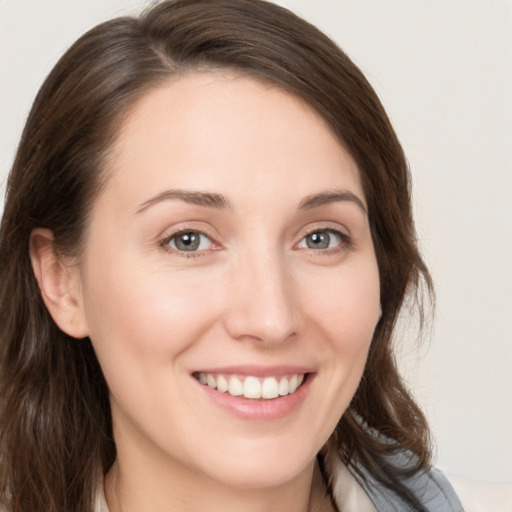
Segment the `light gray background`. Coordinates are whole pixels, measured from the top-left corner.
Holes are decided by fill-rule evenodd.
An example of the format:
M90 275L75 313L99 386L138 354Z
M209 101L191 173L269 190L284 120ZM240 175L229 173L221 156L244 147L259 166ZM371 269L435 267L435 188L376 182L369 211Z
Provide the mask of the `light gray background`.
M483 481L512 481L512 152L512 0L283 0L278 2L298 12L331 35L365 72L382 99L408 155L413 170L415 209L422 246L437 286L438 308L432 332L419 350L414 348L414 338L406 331L401 344L401 363L409 382L428 415L438 443L438 465L451 474ZM136 12L150 1L125 0L0 0L0 183L5 181L28 110L41 82L63 51L86 29L112 16Z

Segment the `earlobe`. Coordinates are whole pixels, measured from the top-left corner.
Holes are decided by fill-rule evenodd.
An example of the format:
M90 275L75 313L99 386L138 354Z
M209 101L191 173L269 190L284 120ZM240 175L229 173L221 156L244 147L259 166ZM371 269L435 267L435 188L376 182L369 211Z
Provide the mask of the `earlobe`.
M72 337L81 338L88 336L88 332L84 314L79 275L77 267L65 262L56 254L52 230L37 228L32 231L30 238L30 256L33 269L44 302L51 316L60 329Z

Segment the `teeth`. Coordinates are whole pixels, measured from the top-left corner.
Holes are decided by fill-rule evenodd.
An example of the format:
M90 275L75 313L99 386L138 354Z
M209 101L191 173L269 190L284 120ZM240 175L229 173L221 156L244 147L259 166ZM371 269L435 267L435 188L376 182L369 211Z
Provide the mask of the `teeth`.
M261 385L259 381L256 377L246 377L244 383L243 388L244 392L243 393L245 398L257 399L261 398Z
M297 376L295 375L293 375L290 380L289 383L289 393L293 393L297 388ZM208 384L210 385L209 382Z
M207 374L206 377L207 381L207 385L212 388L216 388L217 387L216 380L214 376L210 374Z
M218 376L216 380L217 382L217 387L218 391L224 393L228 391L229 385L226 379L221 375L219 376Z
M289 384L288 379L284 378L282 378L279 383L279 387L278 389L279 395L283 396L289 394Z
M222 393L226 392L233 396L243 396L250 399L272 399L294 393L304 380L304 374L295 374L280 378L272 377L268 377L261 379L254 376L248 376L242 379L235 376L227 377L220 375L216 375L209 373L199 373L196 377L202 385L206 385Z
M228 393L233 396L239 396L243 394L243 385L241 381L236 377L230 377L229 382Z
M279 397L279 389L277 381L275 377L265 378L263 382L261 394L262 398L267 399L271 399Z

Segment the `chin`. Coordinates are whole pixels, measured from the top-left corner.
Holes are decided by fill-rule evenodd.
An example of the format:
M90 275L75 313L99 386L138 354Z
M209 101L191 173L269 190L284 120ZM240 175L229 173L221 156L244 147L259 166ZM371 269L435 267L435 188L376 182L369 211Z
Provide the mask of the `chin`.
M214 460L208 464L208 472L212 478L228 486L243 489L256 489L278 487L294 480L312 469L316 456L316 451L298 453L297 445L286 450L267 449L262 442L259 448L243 450L234 447L218 455ZM210 471L215 467L215 472Z
M228 469L215 475L216 480L221 482L225 485L233 488L242 489L250 489L254 490L285 486L288 483L293 481L310 468L309 464L303 467L281 467L266 465L266 467L254 467L249 461L243 468L238 465L237 469L232 470Z

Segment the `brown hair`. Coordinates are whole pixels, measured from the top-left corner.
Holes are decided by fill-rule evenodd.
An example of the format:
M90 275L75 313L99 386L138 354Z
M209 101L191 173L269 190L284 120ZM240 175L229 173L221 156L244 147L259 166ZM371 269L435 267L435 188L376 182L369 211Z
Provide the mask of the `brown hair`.
M324 117L359 166L380 273L382 316L376 329L361 384L333 434L330 443L348 465L362 464L371 474L420 510L420 506L400 482L401 475L428 467L430 454L427 422L402 383L395 364L391 342L396 319L406 297L416 296L422 281L431 289L430 276L418 252L411 210L409 173L402 149L379 100L361 72L334 43L314 27L281 7L259 0L169 0L150 9L139 18L122 17L100 25L81 37L58 62L38 93L27 122L9 179L0 239L0 505L10 512L92 512L96 480L114 464L115 452L107 387L89 339L74 340L58 329L44 306L29 260L29 236L35 227L52 229L57 250L64 254L79 254L90 207L108 175L108 154L124 116L141 96L171 76L196 69L229 68L276 85L306 101ZM393 467L385 456L400 447L414 455L408 468Z

